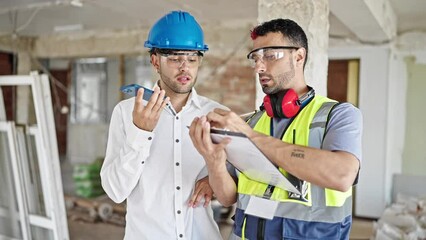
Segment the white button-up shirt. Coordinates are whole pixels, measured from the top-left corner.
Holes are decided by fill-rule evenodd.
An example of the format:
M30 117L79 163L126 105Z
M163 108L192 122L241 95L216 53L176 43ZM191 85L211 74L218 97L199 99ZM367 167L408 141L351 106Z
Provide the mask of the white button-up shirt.
M175 115L170 109L164 109L153 132L142 131L133 124L132 114L135 98L124 100L117 104L113 111L110 124L106 155L101 171L102 185L109 198L118 203L127 199L126 227L124 239L130 240L153 239L222 239L218 227L214 220L211 206L205 208L201 205L195 208L188 207L187 203L192 195L196 181L207 175L204 160L194 147L190 138L188 127L196 116L205 115L214 108L226 108L221 105L197 94L194 88L188 100L181 111Z

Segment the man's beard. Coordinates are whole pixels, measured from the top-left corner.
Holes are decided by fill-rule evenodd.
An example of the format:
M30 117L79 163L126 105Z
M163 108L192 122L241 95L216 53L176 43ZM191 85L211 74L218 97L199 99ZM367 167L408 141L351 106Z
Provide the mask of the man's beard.
M267 74L263 74L267 76L271 79L271 81L275 83L274 85L269 87L267 86L262 86L262 89L264 93L269 95L278 93L279 92L285 89L288 89L289 84L295 76L295 72L294 65L292 61L289 62L290 70L281 74L274 76Z
M163 83L171 90L175 93L180 94L185 94L190 93L192 89L196 82L197 78L195 78L193 82L192 81L189 85L185 85L184 87L178 83L177 83L170 79L172 78L167 77L164 75L160 73L161 78ZM180 76L181 75L177 75L176 78ZM188 75L187 73L186 75ZM192 77L191 78L192 80Z

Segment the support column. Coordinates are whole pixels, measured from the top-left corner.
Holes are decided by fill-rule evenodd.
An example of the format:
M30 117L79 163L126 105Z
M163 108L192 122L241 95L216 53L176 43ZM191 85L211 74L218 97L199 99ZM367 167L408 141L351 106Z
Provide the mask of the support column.
M258 0L258 22L261 23L276 18L288 18L297 22L304 30L308 39L309 55L305 70L305 79L308 85L312 86L318 94L326 96L327 86L328 52L329 26L329 4L328 0Z
M32 124L36 123L35 112L33 100L31 91L31 87L27 86L17 86L17 105L19 109L16 113L16 122L23 124L29 123L27 124ZM20 51L16 54L18 55L17 74L20 75L29 75L31 70L31 57L29 53L25 51Z

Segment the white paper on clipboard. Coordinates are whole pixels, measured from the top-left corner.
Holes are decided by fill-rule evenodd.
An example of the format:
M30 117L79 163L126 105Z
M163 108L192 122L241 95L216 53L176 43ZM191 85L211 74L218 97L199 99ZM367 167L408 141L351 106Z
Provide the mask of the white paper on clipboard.
M266 183L297 194L301 193L294 186L262 152L257 147L247 136L242 133L212 128L211 131L211 137L213 142L216 143L220 142L223 138L231 138L231 142L227 145L226 150L228 158L228 162L249 178L256 181Z

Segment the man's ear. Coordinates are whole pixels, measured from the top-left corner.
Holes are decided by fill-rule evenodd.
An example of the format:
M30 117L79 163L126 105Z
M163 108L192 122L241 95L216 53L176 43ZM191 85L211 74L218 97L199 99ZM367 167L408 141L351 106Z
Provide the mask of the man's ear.
M306 49L302 47L296 50L296 57L297 65L303 68L306 56Z
M160 61L159 57L155 54L152 54L151 57L150 62L151 60L151 63L158 73L160 66Z

